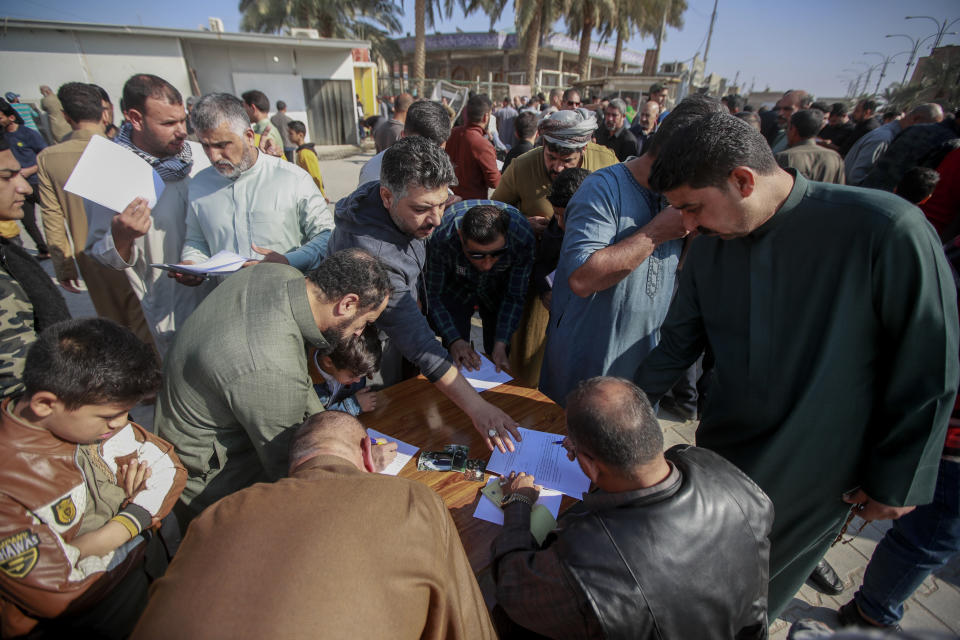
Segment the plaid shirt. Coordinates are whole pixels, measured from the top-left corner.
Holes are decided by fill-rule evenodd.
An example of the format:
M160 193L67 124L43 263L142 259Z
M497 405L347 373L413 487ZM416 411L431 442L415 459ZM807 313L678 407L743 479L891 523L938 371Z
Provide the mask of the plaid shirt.
M468 340L470 336L460 336L451 314L442 303L442 297L451 297L465 304L476 301L490 309L498 309L495 340L508 344L520 321L533 266L535 250L535 238L528 221L515 207L497 201L476 199L459 202L446 210L442 223L428 240L425 282L430 317L437 331L448 345L458 338ZM473 267L463 251L458 233L463 215L471 208L479 205L493 205L506 210L510 217L506 241L507 251L501 255L490 271L482 272Z

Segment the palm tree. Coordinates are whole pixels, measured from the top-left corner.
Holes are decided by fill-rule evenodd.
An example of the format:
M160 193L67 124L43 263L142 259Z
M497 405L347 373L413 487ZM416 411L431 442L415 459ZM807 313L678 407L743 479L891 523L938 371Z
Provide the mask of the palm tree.
M620 71L622 64L623 43L638 31L641 36L654 35L658 33L665 13L666 24L676 28L683 28L683 15L687 9L686 0L615 0L615 11L611 14L607 14L599 26L600 41L605 43L615 32L616 42L614 65L615 74Z
M514 0L515 27L518 39L523 45L523 55L526 76L532 96L538 89L536 75L540 44L544 35L556 19L561 5L561 0ZM481 11L489 16L491 29L505 10L508 0L469 0L464 7L465 14Z
M609 16L615 13L615 0L566 0L564 8L566 24L570 37L580 37L580 45L577 66L577 72L581 81L588 80L588 64L593 30L604 22L604 15Z
M453 0L414 0L415 28L415 43L413 73L413 83L418 95L422 95L425 72L425 34L427 25L433 30L437 23L436 17L439 16L444 19L451 19L453 7ZM461 6L465 4L461 0Z
M262 33L276 33L285 28L294 27L315 28L322 37L369 40L371 44L371 53L376 58L388 61L399 58L400 52L395 43L388 37L389 33L402 29L399 20L403 9L397 4L388 0L240 0L238 9L242 13L241 30Z

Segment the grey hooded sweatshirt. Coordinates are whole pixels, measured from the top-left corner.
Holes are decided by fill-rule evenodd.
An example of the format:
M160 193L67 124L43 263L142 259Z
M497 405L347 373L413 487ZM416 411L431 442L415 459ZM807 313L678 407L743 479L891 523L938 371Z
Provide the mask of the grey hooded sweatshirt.
M329 239L328 252L332 252L355 247L365 250L382 261L388 272L393 290L386 308L375 324L378 328L386 333L405 358L415 364L430 382L438 380L453 364L446 349L440 344L418 304L419 299L426 305L426 296L419 296L422 289L421 275L426 261L426 241L408 236L395 225L383 204L379 191L379 180L362 185L336 205L334 229Z

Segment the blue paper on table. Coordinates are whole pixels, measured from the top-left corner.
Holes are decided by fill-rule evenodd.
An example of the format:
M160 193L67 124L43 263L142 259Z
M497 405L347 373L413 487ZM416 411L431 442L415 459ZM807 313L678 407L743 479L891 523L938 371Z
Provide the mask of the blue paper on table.
M472 371L462 368L461 373L476 391L479 393L510 381L513 379L511 375L505 371L497 372L493 363L484 355L480 353L481 363L480 370Z
M392 442L396 442L398 446L397 452L397 456L380 474L397 476L406 464L417 452L420 448L368 427L367 432L371 439L383 438Z

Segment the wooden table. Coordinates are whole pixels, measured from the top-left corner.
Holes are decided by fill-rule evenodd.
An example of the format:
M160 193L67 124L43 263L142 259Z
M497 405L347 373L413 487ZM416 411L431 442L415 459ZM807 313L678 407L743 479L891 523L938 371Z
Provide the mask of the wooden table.
M489 460L491 453L472 423L471 419L421 375L379 391L378 410L359 416L364 425L425 450L441 450L445 444L461 444L470 446L469 457ZM473 517L484 483L466 481L460 472L417 471L416 456L401 471L399 476L423 482L439 494L450 511L473 569L478 573L490 564L490 545L502 527ZM523 427L559 434L566 434L564 410L538 391L512 383L508 383L483 392L482 397L508 414ZM575 502L571 497L564 496L562 510Z

